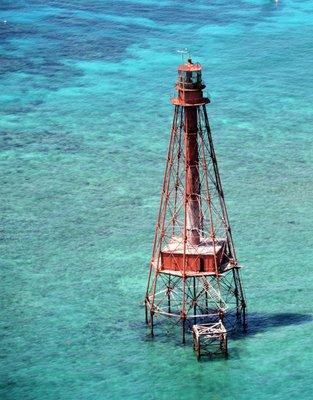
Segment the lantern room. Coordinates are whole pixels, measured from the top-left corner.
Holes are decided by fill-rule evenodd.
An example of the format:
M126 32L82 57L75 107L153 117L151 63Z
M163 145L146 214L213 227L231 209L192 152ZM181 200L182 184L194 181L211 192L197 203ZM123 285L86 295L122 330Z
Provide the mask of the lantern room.
M183 85L185 89L200 89L204 87L203 83L202 82L201 65L197 63L193 64L191 59L188 59L188 60L186 64L182 64L178 66L178 78L177 85L181 86L182 85Z
M178 77L175 86L178 92L178 97L172 99L172 104L186 106L184 107L203 105L210 102L208 98L203 97L203 90L205 86L202 80L202 66L198 63L193 63L191 59L188 59L187 63L178 66Z

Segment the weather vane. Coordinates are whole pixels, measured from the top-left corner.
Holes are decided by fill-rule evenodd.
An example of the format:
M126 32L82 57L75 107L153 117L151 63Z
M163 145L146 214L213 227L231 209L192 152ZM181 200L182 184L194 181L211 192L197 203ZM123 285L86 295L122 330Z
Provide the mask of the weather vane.
M184 61L184 55L188 54L188 58L190 58L190 53L187 48L185 48L181 50L177 50L177 53L181 54L182 60L183 63Z

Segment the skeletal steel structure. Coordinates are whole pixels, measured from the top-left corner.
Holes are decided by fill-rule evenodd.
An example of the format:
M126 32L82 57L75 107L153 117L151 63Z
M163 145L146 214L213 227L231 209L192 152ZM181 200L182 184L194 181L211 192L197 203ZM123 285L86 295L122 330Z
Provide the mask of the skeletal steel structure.
M174 112L158 217L156 226L145 301L146 319L153 336L156 317L166 317L175 324L182 326L182 338L185 343L186 332L196 323L211 323L222 321L228 331L241 324L245 329L246 321L246 303L240 276L240 267L237 260L210 128L206 107L210 100L203 95L204 84L202 80L202 69L200 64L194 64L190 58L187 63L178 66L177 97L173 98Z

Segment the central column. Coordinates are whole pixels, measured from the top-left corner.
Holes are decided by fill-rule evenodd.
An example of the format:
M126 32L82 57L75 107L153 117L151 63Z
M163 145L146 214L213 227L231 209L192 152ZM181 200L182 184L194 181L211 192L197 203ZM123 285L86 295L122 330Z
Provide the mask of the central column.
M200 211L200 191L199 168L199 159L197 137L198 124L197 121L197 107L184 107L185 115L185 152L186 174L186 199L187 203L186 208L186 224L187 242L193 245L199 245L200 241L201 218Z

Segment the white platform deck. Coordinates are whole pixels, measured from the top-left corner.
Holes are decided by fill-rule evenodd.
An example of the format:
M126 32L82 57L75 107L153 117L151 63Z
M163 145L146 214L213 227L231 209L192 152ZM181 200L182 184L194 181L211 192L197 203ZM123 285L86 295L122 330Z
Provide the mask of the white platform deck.
M199 245L193 245L187 242L186 245L186 254L194 255L192 254L201 255L214 255L214 246L212 240L206 238L202 238ZM184 246L183 237L173 236L168 243L162 250L163 253L183 254L184 250ZM222 248L227 240L218 238L215 243L215 252L218 253Z

